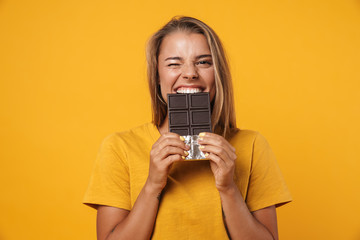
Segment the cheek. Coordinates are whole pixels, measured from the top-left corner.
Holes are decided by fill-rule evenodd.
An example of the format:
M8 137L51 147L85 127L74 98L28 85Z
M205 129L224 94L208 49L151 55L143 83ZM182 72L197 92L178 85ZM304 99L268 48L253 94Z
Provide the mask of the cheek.
M161 86L165 89L166 88L170 88L171 90L172 85L174 85L179 75L176 71L168 70L159 71L159 77Z
M214 71L207 71L203 73L203 78L207 85L208 86L211 88L214 88L215 86L215 78Z
M159 75L159 82L161 91L161 95L167 104L167 94L172 92L172 89L179 75L179 74L174 71L165 69L158 71Z

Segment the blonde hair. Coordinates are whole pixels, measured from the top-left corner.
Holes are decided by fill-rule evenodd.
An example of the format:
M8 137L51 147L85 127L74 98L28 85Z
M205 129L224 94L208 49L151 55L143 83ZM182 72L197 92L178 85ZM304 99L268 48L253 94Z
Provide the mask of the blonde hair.
M148 43L146 54L147 60L147 67L148 81L151 98L153 119L153 124L159 127L162 124L166 117L167 111L167 105L162 97L159 83L158 64L158 58L162 41L168 35L174 32L179 31L190 33L197 33L205 36L209 45L212 57L215 75L215 97L212 103L212 128L214 132L228 138L236 129L236 120L234 108L234 102L231 76L224 49L218 36L210 27L201 21L195 18L182 16L173 18L151 37Z

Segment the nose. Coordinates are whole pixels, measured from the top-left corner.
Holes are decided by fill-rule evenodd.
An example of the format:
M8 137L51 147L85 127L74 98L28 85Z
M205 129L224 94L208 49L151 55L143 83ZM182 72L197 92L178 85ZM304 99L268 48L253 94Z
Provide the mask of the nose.
M198 74L196 66L193 64L186 64L183 66L182 73L182 77L185 79L190 80L194 80L198 78Z

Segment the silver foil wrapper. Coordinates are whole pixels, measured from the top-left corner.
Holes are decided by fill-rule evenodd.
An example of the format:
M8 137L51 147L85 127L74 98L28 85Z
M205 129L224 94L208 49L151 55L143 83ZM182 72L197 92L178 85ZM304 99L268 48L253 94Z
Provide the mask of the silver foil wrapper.
M207 160L206 156L205 158L205 153L203 153L199 147L198 141L197 141L199 137L198 135L186 135L188 136L183 136L185 140L185 144L190 146L190 150L188 150L189 155L184 159L186 160Z

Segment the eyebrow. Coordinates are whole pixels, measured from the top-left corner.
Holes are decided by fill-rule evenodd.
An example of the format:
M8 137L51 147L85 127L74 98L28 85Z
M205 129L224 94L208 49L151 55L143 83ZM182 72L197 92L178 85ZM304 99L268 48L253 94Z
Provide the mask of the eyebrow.
M165 59L165 61L170 60L181 60L181 58L179 57L169 57Z
M212 55L208 54L204 54L206 55L199 55L198 57L197 55L195 59L199 59L208 57L212 57ZM180 57L175 56L177 57L169 57L165 59L165 61L170 60L182 60L182 58Z

